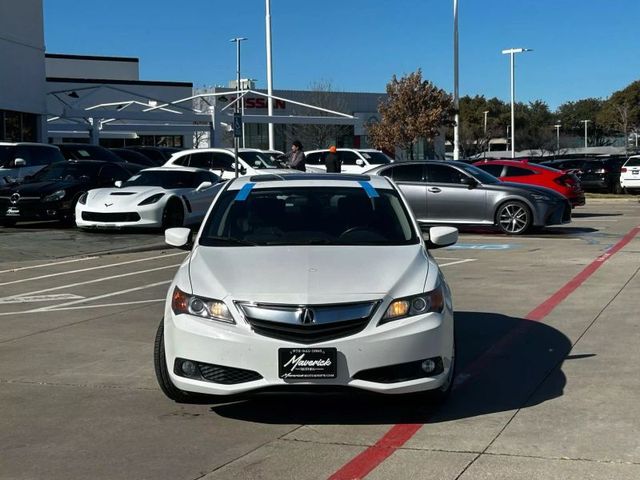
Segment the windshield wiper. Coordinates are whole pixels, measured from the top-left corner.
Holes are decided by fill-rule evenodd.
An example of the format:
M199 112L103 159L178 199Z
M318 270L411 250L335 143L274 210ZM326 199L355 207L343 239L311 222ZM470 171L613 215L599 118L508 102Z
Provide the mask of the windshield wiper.
M253 246L257 246L258 244L250 241L239 239L231 237L215 236L208 236L204 238L207 242L211 241L216 242L221 242L232 245Z

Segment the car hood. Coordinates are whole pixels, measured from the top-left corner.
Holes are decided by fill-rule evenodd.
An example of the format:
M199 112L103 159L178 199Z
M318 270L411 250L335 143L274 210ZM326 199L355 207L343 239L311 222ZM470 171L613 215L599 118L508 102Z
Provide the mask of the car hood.
M507 187L510 189L515 189L524 190L530 193L535 193L549 196L552 198L558 198L563 199L564 197L560 194L554 190L546 187L528 184L511 182L500 182L491 186L500 187Z
M380 299L390 294L394 298L423 292L429 266L428 258L422 246L418 244L405 246L279 246L253 247L207 247L199 246L193 251L189 266L190 278L194 294L210 298L299 305L350 302Z
M126 206L137 205L144 200L158 193L168 193L169 191L160 187L148 186L143 186L137 187L136 186L121 188L107 188L95 189L88 192L86 206L99 205L104 205L109 204L109 207L117 208L120 206Z
M59 190L68 189L76 187L81 182L75 181L56 180L58 181L35 182L7 185L0 189L0 196L9 195L16 192L25 197L34 197L48 195Z

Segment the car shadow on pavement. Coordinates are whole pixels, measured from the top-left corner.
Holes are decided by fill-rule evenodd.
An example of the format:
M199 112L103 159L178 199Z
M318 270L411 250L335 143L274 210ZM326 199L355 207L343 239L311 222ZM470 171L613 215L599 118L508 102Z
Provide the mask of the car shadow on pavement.
M579 212L573 212L572 215L573 218L589 218L602 217L621 216L624 214L620 213L601 213Z
M457 371L455 387L449 400L442 406L436 407L402 395L373 395L354 390L345 390L341 392L315 391L301 393L283 392L258 393L211 407L212 412L223 417L246 421L271 424L352 425L412 423L433 423L473 417L517 409L529 404L540 403L561 396L566 380L560 366L572 347L569 339L559 331L545 324L495 313L465 312L455 313L457 344ZM540 388L541 384L550 374L554 379Z

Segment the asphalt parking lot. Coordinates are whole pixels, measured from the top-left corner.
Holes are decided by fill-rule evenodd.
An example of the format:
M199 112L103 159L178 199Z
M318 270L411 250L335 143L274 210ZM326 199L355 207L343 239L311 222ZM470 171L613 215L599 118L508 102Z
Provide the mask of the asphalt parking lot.
M36 225L0 231L0 478L15 479L237 479L401 478L474 479L640 479L640 384L639 365L640 205L635 200L595 200L575 210L573 223L516 238L479 230L463 232L456 246L433 252L453 289L458 339L458 373L451 401L439 408L410 404L400 397L377 397L350 392L334 393L262 394L223 402L180 405L165 399L156 384L152 360L153 339L162 315L162 302L174 271L187 254L178 250L158 249L159 234L91 234Z

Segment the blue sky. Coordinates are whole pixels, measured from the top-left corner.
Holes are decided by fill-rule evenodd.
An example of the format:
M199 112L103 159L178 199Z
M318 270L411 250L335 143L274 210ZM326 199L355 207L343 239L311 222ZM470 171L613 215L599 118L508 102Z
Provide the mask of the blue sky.
M541 98L553 108L566 101L589 97L605 97L640 77L639 0L459 0L460 58L460 93L509 99L509 57L499 54L503 48L530 47L535 51L516 56L517 99L523 102ZM453 91L452 54L452 0L271 0L275 89L306 89L317 80L329 80L336 90L381 92L393 74L400 76L422 67L424 77L448 91ZM224 85L235 76L235 49L228 39L237 36L249 37L242 50L242 76L258 79L257 87L266 88L264 0L225 1L221 0L44 0L47 52L140 57L140 79L190 81L197 85Z

